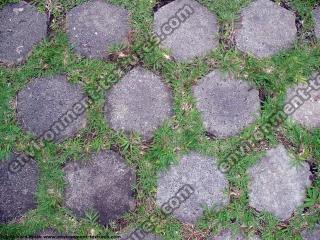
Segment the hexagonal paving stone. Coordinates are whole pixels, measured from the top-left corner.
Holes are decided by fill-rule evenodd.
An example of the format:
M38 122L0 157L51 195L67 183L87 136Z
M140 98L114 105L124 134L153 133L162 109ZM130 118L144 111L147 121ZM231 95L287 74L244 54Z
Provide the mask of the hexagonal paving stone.
M231 74L226 74L222 73L218 70L215 70L199 81L197 85L193 87L193 95L196 100L196 105L202 116L202 117L206 131L215 136L221 138L229 137L239 133L241 131L247 126L255 121L260 115L260 107L259 92L244 81L235 80Z
M149 71L140 67L136 67L131 71L112 88L107 94L105 109L105 117L111 128L117 131L123 130L127 133L134 132L139 133L145 139L151 139L154 131L167 119L172 116L172 106L171 93L168 87L162 82L161 78Z
M301 235L303 239L304 240L319 240L320 238L320 224L316 224L315 228L311 230L304 230L301 234Z
M107 50L112 46L125 43L130 30L129 23L129 16L128 11L120 7L109 4L101 0L93 0L95 1L90 1L74 8L67 14L66 19L67 34L70 42L76 53L77 53L86 57L102 59L107 56Z
M4 161L0 163L0 223L3 224L19 218L21 217L28 211L36 208L36 201L35 194L37 186L38 176L38 169L34 160L22 153L13 153Z
M268 0L257 0L242 11L240 27L235 32L235 39L237 48L242 51L258 58L270 57L272 55L284 49L290 48L296 37L297 31L295 23L295 14Z
M288 89L286 99L286 103L284 108L285 112L289 115L289 119L302 125L310 129L316 128L320 128L320 73L316 74L313 74L309 82L305 84L303 83Z
M250 168L247 172L250 177L249 188L249 205L259 211L263 211L270 212L281 220L285 220L291 217L297 207L303 203L306 195L306 188L310 186L311 182L309 178L311 174L308 163L304 163L298 166L293 166L293 159L282 145L279 145L278 147L268 150L265 157L261 158L260 161Z
M66 77L61 75L50 77L33 79L18 93L17 100L17 118L22 128L26 131L30 132L37 137L49 141L60 142L75 135L78 131L86 126L86 108L88 99L83 92L80 85L68 83Z
M201 57L218 47L218 36L219 26L218 28L216 17L204 7L194 0L176 0L162 7L155 13L154 20L154 31L159 38L163 47L169 49L175 59L181 61L189 61L197 57Z
M89 162L81 163L79 161L68 163L63 170L65 173L65 180L67 184L65 191L65 206L73 211L74 214L78 217L83 217L86 211L93 210L99 212L99 223L106 225L112 220L116 219L135 206L135 202L133 196L132 185L135 184L135 173L131 168L127 167L123 159L118 153L111 151L100 151L99 153L93 154Z
M132 230L128 232L130 233L123 234L119 240L133 240L137 239L149 240L161 240L161 238L160 237L150 233L148 233L142 230L138 229L136 230Z
M260 240L260 236L259 238L258 236L253 234L247 237L241 232L239 233L235 233L228 229L224 230L222 230L219 234L213 237L211 237L207 240Z
M75 238L68 238L66 234L64 234L57 232L57 231L50 228L48 229L46 229L32 236L35 238L27 238L23 240L25 240L29 239L30 240L38 240L36 239L45 240L70 240Z
M181 221L188 223L193 223L201 217L203 213L203 207L207 206L210 208L219 209L228 204L229 200L226 190L228 189L228 182L223 173L219 171L216 165L216 159L204 156L194 152L190 152L189 154L183 156L177 165L171 166L168 170L158 174L157 189L157 205L166 213L171 213Z
M313 13L315 21L315 32L316 36L320 41L320 7L316 8L313 12Z
M36 7L23 1L19 3L6 5L3 9L0 10L0 62L10 66L13 65L18 64L24 61L35 45L45 38L47 34L47 16L37 11Z

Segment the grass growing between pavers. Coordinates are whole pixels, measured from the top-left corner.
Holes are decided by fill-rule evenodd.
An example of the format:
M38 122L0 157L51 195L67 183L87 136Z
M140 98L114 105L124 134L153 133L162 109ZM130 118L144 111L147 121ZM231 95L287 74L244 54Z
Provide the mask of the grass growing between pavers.
M143 0L136 1L122 0L114 0L108 1L128 8L131 14L132 38L129 46L123 46L119 51L114 53L111 61L90 60L76 56L70 48L63 27L65 12L84 1L80 0L73 1L59 0L48 10L44 1L32 1L42 10L52 12L50 37L36 48L25 64L14 68L0 67L0 159L4 159L13 150L27 152L31 150L29 142L34 138L21 130L15 119L15 95L32 78L65 73L71 82L81 84L94 101L89 107L88 126L75 137L59 144L45 143L44 147L34 153L41 174L37 194L38 208L30 212L17 223L0 226L0 235L31 235L46 227L52 227L63 233L75 235L107 235L111 236L124 227L137 227L145 221L155 222L154 233L160 234L165 239L198 239L194 236L204 236L209 232L216 233L224 228L241 229L247 233L258 233L264 239L300 239L299 234L305 227L311 228L320 218L320 183L318 167L320 162L320 130L309 131L298 125L287 121L277 129L273 128L262 141L256 143L256 148L245 155L240 161L235 163L227 174L230 185L229 192L231 200L230 205L218 212L207 209L195 228L180 223L172 217L165 216L155 205L156 181L156 174L178 160L179 156L192 150L223 159L227 153L237 151L237 146L260 126L267 123L269 115L279 110L283 104L286 89L299 82L308 80L312 72L320 70L320 44L308 37L313 26L311 11L317 1L292 0L282 2L298 12L303 22L300 35L293 48L278 54L270 59L259 60L246 56L233 48L232 43L233 20L237 19L241 9L251 2L247 0L199 1L216 15L221 27L219 48L207 56L188 64L176 63L168 59L168 53L155 46L151 40L152 10L157 1ZM85 160L91 153L103 149L114 149L120 152L130 165L137 169L137 177L136 196L138 205L135 211L125 215L123 219L115 222L106 228L97 224L95 213L88 212L87 217L77 221L68 210L62 207L64 185L62 167L69 160ZM102 84L107 90L135 65L141 65L163 77L165 82L172 88L174 116L157 130L153 142L142 142L137 134L129 136L112 131L105 123L103 113L105 91L99 88ZM293 218L285 222L280 222L267 213L258 213L248 206L248 195L246 170L251 166L264 154L264 150L277 145L282 142L301 162L307 160L313 168L314 178L313 185L309 188L305 204ZM201 78L216 68L231 72L238 78L248 81L265 94L261 117L237 136L223 140L219 140L205 133L199 112L195 109L195 101L191 94L191 87ZM0 7L11 1L0 2Z

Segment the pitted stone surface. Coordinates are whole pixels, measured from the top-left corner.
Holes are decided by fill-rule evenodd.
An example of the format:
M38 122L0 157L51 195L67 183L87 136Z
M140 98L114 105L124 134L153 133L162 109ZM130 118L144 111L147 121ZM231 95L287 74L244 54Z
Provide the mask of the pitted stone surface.
M303 83L288 89L287 94L286 100L286 104L284 109L287 114L289 114L289 119L290 119L304 126L309 129L320 128L320 72L312 76L309 82L305 84ZM289 109L288 106L292 106Z
M128 232L130 233L124 234L118 239L121 240L131 240L135 239L152 240L161 240L161 238L160 237L155 235L151 233L148 233L142 230L138 229L136 230L132 230Z
M29 239L30 240L38 240L36 239L45 240L70 240L75 238L68 238L66 234L64 234L60 233L55 230L48 228L50 229L46 229L34 235L34 238L30 237L32 238L23 239L25 240Z
M320 41L320 7L317 7L313 12L314 17L315 21L315 32L316 36Z
M235 31L235 39L237 48L242 51L258 58L270 57L272 55L284 49L290 48L296 37L297 31L295 23L295 15L291 12L271 1L267 0L257 0L242 11L240 27Z
M206 131L220 138L229 137L239 133L241 131L247 126L255 121L260 115L260 103L258 91L245 82L239 80L235 80L231 74L226 74L222 73L218 70L215 70L199 81L197 85L193 87L193 96L195 97L197 109L200 111Z
M222 231L217 235L208 239L209 240L260 240L260 238L256 235L252 235L245 237L243 233L235 233L228 229Z
M181 221L187 223L194 223L203 215L203 207L207 206L216 210L220 209L229 203L228 193L225 192L228 190L228 182L224 174L219 171L216 165L216 160L212 158L204 156L194 152L191 152L180 159L178 165L171 166L168 170L158 174L157 189L157 206L166 212L167 210L166 206L169 200L177 196L180 201L180 204L169 203L170 208L172 205L176 207L172 214ZM186 184L190 185L194 191L188 190L188 194L181 194L180 189L189 189L184 187Z
M127 133L134 132L139 133L144 139L148 139L152 138L154 131L167 119L171 117L172 113L172 105L171 92L167 86L163 83L161 78L149 71L140 67L136 67L131 71L112 88L107 94L105 109L105 117L111 128L117 131L123 131Z
M0 62L10 66L18 64L23 62L31 51L35 45L45 38L47 34L47 16L37 11L36 7L23 1L15 4L10 4L6 5L3 9L0 9Z
M106 225L112 220L116 219L133 208L135 203L134 201L132 188L135 183L135 173L131 168L127 167L123 159L118 153L111 151L101 151L92 155L92 159L87 163L72 162L66 165L63 170L65 173L65 180L67 184L65 191L65 206L73 211L74 214L78 217L83 217L86 211L91 210L96 210L99 214L99 223Z
M37 137L43 139L50 141L59 142L75 135L78 131L86 126L86 107L87 99L82 90L80 85L68 83L66 77L61 75L57 75L52 77L32 79L18 94L17 101L17 118L22 128L26 131L30 132Z
M93 0L95 1L90 1L74 8L67 14L66 20L67 34L70 42L76 53L89 58L104 59L107 55L107 50L114 45L125 43L130 30L129 23L129 16L128 11L123 8L109 4L101 0Z
M318 224L316 224L315 228L311 230L305 230L301 233L301 237L302 235L303 240L319 240L320 238L320 225Z
M202 57L218 47L218 34L219 28L217 22L216 17L204 7L194 0L176 0L159 9L155 14L154 19L154 31L161 41L161 46L169 50L174 58L179 61L190 61L196 57Z
M17 219L21 217L28 211L36 208L36 199L35 194L37 186L38 176L38 169L34 160L21 153L13 153L5 160L0 162L0 223L3 224Z
M306 188L310 186L311 182L309 178L311 174L307 163L297 166L293 166L293 159L282 145L279 145L278 147L268 150L265 157L261 158L260 161L250 168L248 170L248 174L250 178L249 187L249 205L259 211L263 211L270 212L281 220L285 220L291 217L297 207L302 204L306 196Z

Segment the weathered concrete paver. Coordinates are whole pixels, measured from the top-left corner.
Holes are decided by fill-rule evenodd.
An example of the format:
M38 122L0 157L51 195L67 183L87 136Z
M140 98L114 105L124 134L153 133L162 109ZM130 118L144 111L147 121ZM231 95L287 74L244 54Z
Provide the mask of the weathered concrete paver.
M154 132L164 121L172 116L172 107L171 92L167 86L163 83L161 78L149 71L140 67L136 67L120 80L107 94L105 108L105 117L111 128L117 131L123 131L127 133L134 132L139 133L144 139L148 140L152 138Z
M68 83L66 76L60 75L50 77L33 79L18 93L17 100L17 118L22 128L26 131L30 132L36 137L50 141L60 142L75 135L78 131L86 126L86 107L87 99L80 85Z
M67 13L66 20L67 34L70 42L76 53L89 58L103 59L107 57L107 51L112 46L125 43L127 39L130 30L129 21L129 15L128 11L121 7L109 4L101 0L95 0L93 1L89 1L72 9L71 11Z
M128 232L130 233L124 234L118 239L121 240L133 240L137 239L142 240L161 240L161 238L160 237L155 235L151 233L148 233L142 230L138 229L139 230L132 230Z
M203 215L203 208L205 205L209 207L217 210L223 207L229 203L228 191L228 182L224 174L219 171L216 165L216 159L204 156L194 152L190 152L189 154L182 156L177 165L171 166L168 170L158 174L157 189L157 206L166 210L168 203L170 208L174 206L174 210L172 213L176 218L185 223L194 223ZM183 188L186 184L190 185L194 191L192 192L188 190L186 195L181 193L179 189ZM169 200L176 196L177 195L179 202L171 202Z
M320 41L320 7L316 7L318 8L314 9L313 14L315 22L315 34L318 40L319 39Z
M47 33L47 16L44 14L37 11L36 7L23 1L15 4L10 4L6 5L3 9L0 9L0 62L10 66L19 64L26 60L27 56L32 50L34 46L46 37Z
M37 186L38 180L39 175L37 166L34 160L27 156L21 153L13 153L5 160L0 162L0 223L3 224L10 222L10 221L19 219L21 217L28 211L36 208L36 199L35 194ZM19 171L15 171L16 164L11 163L15 161L22 161L26 163ZM25 159L29 159L25 161Z
M250 178L249 185L249 205L259 211L264 211L269 212L281 220L285 220L291 217L297 207L302 204L306 196L306 188L310 186L311 184L309 167L307 163L297 166L293 166L293 157L290 156L284 146L280 145L275 148L268 150L265 157L261 158L255 165L249 168L247 172Z
M201 114L205 130L219 138L224 138L232 136L239 133L241 131L247 126L255 121L260 115L260 107L259 92L244 81L236 80L234 78L231 74L226 74L222 73L218 70L215 70L199 81L197 85L193 86L193 95L196 101L196 106Z
M295 15L291 12L271 1L267 0L256 0L249 6L242 11L241 16L240 25L235 32L235 39L237 48L242 51L248 54L258 58L270 57L272 55L280 51L291 47L296 37L297 31L295 23Z
M112 220L114 220L121 216L126 212L133 209L135 205L132 188L135 183L135 173L131 168L127 167L122 157L117 153L113 151L101 151L92 155L91 160L85 163L80 163L77 161L68 163L64 168L65 178L67 185L65 189L65 206L70 209L78 217L83 217L86 211L93 210L99 212L99 222L104 225L108 224Z
M231 229L225 229L227 230L223 230L217 235L209 238L208 240L260 240L260 238L256 235L254 235L254 234L247 237L242 233L235 233L230 230Z
M155 13L154 20L154 31L161 40L161 46L169 50L174 58L179 61L190 61L196 57L202 57L218 47L218 34L219 28L217 22L216 17L203 6L193 0L176 0L162 7Z
M302 83L288 89L286 99L286 103L291 103L291 108L287 108L285 104L285 109L287 114L291 113L288 118L295 122L296 122L309 129L320 128L320 73L313 74L313 75L308 83Z
M312 230L304 230L301 234L301 235L303 239L304 240L319 240L320 238L320 224L316 224L315 228Z

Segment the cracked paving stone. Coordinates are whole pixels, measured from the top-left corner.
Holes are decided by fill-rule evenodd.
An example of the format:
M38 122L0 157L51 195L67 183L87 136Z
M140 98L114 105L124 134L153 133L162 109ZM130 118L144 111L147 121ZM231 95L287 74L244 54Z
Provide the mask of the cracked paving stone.
M143 139L150 140L153 136L154 131L166 120L172 116L172 98L170 89L165 85L160 77L149 71L140 67L136 67L120 80L107 94L105 108L105 118L111 128L117 131L123 131L127 133L135 132L141 135Z
M65 178L67 185L65 189L65 206L70 209L78 217L84 217L85 213L92 210L96 211L99 215L99 223L106 225L111 221L121 217L122 215L135 207L135 201L133 197L133 192L132 188L135 183L135 174L134 170L126 166L124 159L117 153L113 151L101 151L92 155L91 160L83 163L76 161L68 163L64 168Z
M170 167L169 169L158 174L157 189L157 205L166 213L172 213L176 218L185 223L194 223L202 216L204 206L218 210L225 206L229 203L229 198L226 192L228 189L228 182L224 174L219 171L216 165L216 159L198 154L199 153L191 152L190 153L181 157L179 163ZM173 211L170 210L172 207Z
M0 223L3 224L11 222L9 221L17 220L30 210L35 209L36 207L36 198L35 194L37 186L38 180L39 175L37 166L34 160L22 153L11 153L8 158L0 163Z
M315 34L318 40L319 39L320 41L320 7L316 7L318 8L314 9L313 13L315 21Z
M176 0L162 7L155 13L154 18L153 30L161 42L161 46L169 50L174 58L179 61L185 61L189 62L196 57L202 57L218 47L218 33L219 29L216 18L211 12L194 0Z
M309 165L305 162L297 166L292 165L294 160L289 154L282 144L275 148L271 149L266 152L266 156L262 157L255 165L249 168L247 172L250 178L249 185L249 205L254 208L259 212L263 211L271 213L281 220L289 219L298 207L303 204L303 202L306 196L306 188L311 185L311 173L309 169Z
M267 0L259 0L252 3L242 11L239 25L235 32L235 41L238 49L248 54L258 58L270 57L280 51L291 47L296 38L297 30L295 23L295 14L271 1Z
M72 9L71 11L67 13L66 20L67 35L72 46L77 54L90 58L105 59L108 53L108 49L116 45L127 43L127 38L130 30L129 21L129 14L127 10L121 7L109 4L101 0L95 0L93 1L89 1Z
M284 107L284 111L289 117L289 119L309 129L320 128L320 73L316 74L313 74L309 82L307 83L303 83L288 89L286 99L286 103Z
M76 84L72 84L67 81L66 76L60 75L50 77L33 79L17 94L17 118L20 125L24 130L31 133L38 138L44 139L49 141L60 142L75 135L78 131L86 126L86 111L88 99L84 94L80 85Z
M47 16L44 14L37 11L36 7L23 1L15 4L9 4L0 10L0 63L10 66L19 64L25 61L27 57L31 52L34 46L46 37L47 33Z
M254 122L260 115L260 105L259 92L244 81L237 80L230 74L225 74L217 70L215 70L199 81L193 88L193 95L196 101L196 107L200 112L206 131L218 138L226 138L237 134L250 124Z

